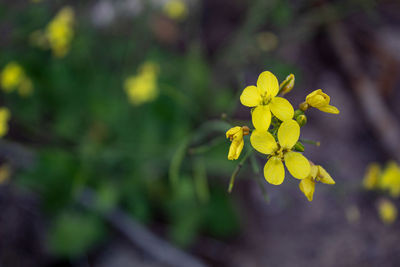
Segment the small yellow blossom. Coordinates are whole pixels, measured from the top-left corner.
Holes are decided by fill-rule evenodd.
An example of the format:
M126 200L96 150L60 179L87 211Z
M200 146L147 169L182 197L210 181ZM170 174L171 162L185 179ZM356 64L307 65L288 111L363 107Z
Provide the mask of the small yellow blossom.
M396 162L392 161L391 162L390 161L384 170L383 170L380 183L380 187L384 190L388 190L391 196L396 198L400 196L400 168L397 164Z
M13 61L12 61L5 66L1 73L1 85L4 91L9 92L10 92L17 88L21 83L25 76L24 71L21 66L17 63Z
M329 105L330 101L330 97L327 94L323 93L321 89L318 89L307 95L305 103L310 106L318 109L324 112L335 114L339 114L339 110L335 107L331 105Z
M335 182L330 175L322 166L318 165L313 165L312 163L311 168L311 170L307 178L301 180L299 184L299 187L301 191L302 191L309 201L313 201L313 195L315 190L315 186L316 182L321 182L327 184L335 184Z
M386 199L382 199L384 200L379 201L378 206L378 210L380 218L384 224L389 225L393 223L396 220L398 211L397 210L396 206L390 201Z
M294 112L292 105L284 98L275 96L279 93L279 84L277 79L270 71L264 71L259 76L257 82L257 86L249 86L244 89L240 97L240 100L243 105L250 107L255 107L252 112L252 121L255 128L260 131L264 132L268 130L271 120L271 111L279 120L283 121L288 120L293 118Z
M11 168L9 164L4 164L0 166L0 184L2 184L8 180L11 174Z
M292 120L285 120L280 126L278 130L277 136L279 143L276 142L272 134L265 130L255 129L250 137L250 141L254 149L264 154L270 155L268 160L264 167L264 175L266 180L270 183L275 185L279 185L283 182L285 174L284 166L282 162L284 161L287 168L293 177L300 179L306 178L310 172L310 165L308 160L300 153L292 151L292 150L299 138L300 134L300 127L296 121Z
M249 129L247 126L239 127L241 126L237 126L230 129L226 132L226 138L230 139L231 143L228 154L228 159L230 160L234 160L238 159L240 155L244 145L243 135L244 136L249 134Z
M3 107L1 108L0 109L0 137L2 137L7 134L8 130L8 122L10 118L10 112L7 108Z
M286 77L286 78L280 85L280 91L282 95L284 95L288 93L293 89L295 81L295 77L294 74L291 74Z
M23 69L19 64L13 61L7 64L4 68L1 73L1 86L5 92L11 92L17 89L21 96L26 96L32 93L33 89L33 85L32 81L28 78Z
M380 177L381 173L381 169L379 164L377 163L372 163L368 165L363 181L363 187L368 190L372 190L378 188L379 184Z
M74 33L73 27L74 19L74 11L71 7L67 6L62 8L53 19L47 26L44 33L47 40L51 48L54 55L55 56L60 58L65 56L69 50L70 46Z
M144 103L149 102L153 100L157 97L159 92L158 90L157 83L158 65L154 63L150 62L146 62L139 68L139 72L137 75L128 77L125 81L124 86L126 92L130 101L134 105L140 105Z
M167 1L164 6L164 13L170 18L174 20L180 21L185 19L187 17L188 11L187 7L184 1L180 0L169 0L171 1Z

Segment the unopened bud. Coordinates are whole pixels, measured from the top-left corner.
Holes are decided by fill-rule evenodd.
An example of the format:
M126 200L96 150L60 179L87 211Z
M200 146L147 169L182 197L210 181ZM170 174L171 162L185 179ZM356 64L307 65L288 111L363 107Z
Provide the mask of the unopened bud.
M305 148L303 144L299 141L294 145L294 150L295 150L299 152L304 152Z
M300 110L305 111L309 108L309 105L305 102L304 102L300 104L299 107Z
M297 116L296 120L300 127L304 126L307 122L307 118L306 115L301 115Z
M293 89L295 81L295 76L292 74L291 74L286 77L286 78L280 85L280 91L282 94L283 95L288 93Z

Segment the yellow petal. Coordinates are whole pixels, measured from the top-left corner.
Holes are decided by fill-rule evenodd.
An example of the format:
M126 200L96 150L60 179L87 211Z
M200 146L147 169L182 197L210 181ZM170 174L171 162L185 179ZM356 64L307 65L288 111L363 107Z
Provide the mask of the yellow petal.
M279 91L279 84L277 79L274 74L268 71L263 71L259 76L257 82L257 87L261 94L263 94L267 93L268 96L272 96L273 97L277 95Z
M273 136L267 131L262 131L255 129L251 135L250 140L252 147L261 153L266 154L270 154L276 150L277 150L277 144Z
M302 179L299 184L299 187L300 189L304 194L307 197L308 201L312 201L313 200L313 196L315 189L315 182L310 179Z
M270 183L274 185L279 185L283 183L285 173L283 164L281 160L279 158L275 157L271 157L267 162L264 167L264 175L266 180Z
M234 160L238 159L240 155L244 145L244 142L242 138L241 140L237 141L233 141L231 144L228 154L228 159L230 160Z
M318 165L318 178L322 183L329 184L335 184L335 182L328 172L322 167L323 166Z
M232 140L233 140L233 138L234 136L239 134L240 132L241 130L242 132L242 127L238 126L231 128L226 132L226 138L228 138Z
M318 167L314 165L311 165L310 163L311 168L310 173L310 177L314 179L317 177L318 173Z
M240 97L240 99L241 103L245 106L252 107L258 106L262 99L256 86L247 86L243 91Z
M326 105L328 106L319 107L318 109L321 111L328 113L335 114L339 114L340 112L337 108L331 105Z
M278 130L278 140L281 146L282 147L286 149L290 149L295 145L299 138L300 134L300 127L296 121L292 120L288 120L283 122L280 126Z
M293 177L300 179L303 179L309 176L311 170L309 162L303 155L297 152L288 152L284 154L285 164L287 168Z
M272 113L279 119L282 121L288 120L293 118L294 114L294 110L292 106L289 101L284 98L280 97L274 97L269 105Z
M255 107L252 113L252 121L255 128L261 131L267 131L270 125L271 119L271 115L269 107L264 105L259 106Z

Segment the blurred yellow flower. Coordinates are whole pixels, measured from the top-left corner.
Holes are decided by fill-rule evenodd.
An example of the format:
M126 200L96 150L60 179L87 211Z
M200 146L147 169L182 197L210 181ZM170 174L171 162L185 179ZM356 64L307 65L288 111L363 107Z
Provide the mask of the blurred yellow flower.
M377 163L370 163L367 167L367 168L363 181L363 187L368 190L376 189L378 188L380 179L381 171L380 165Z
M388 191L391 196L396 198L400 196L400 168L396 162L392 161L391 162L390 161L384 170L383 170L380 183L380 187L384 190L388 190Z
M284 161L287 168L293 177L300 179L306 178L310 173L310 165L308 160L300 153L291 151L298 140L300 135L300 127L296 121L292 120L285 120L280 126L278 130L277 136L279 143L276 142L272 134L267 131L269 130L263 130L255 129L250 137L250 141L254 149L264 154L271 155L264 167L264 175L266 180L270 183L275 185L279 185L283 182L285 174L284 166L282 162Z
M12 61L5 66L1 73L1 86L5 92L11 92L17 89L21 96L26 96L30 94L33 90L33 86L32 81L28 78L23 69L18 63Z
M36 31L32 33L31 38L32 42L40 47L44 48L48 45L52 49L53 55L60 58L65 56L69 50L70 46L74 33L73 27L74 21L74 11L71 7L67 6L63 7L49 23L43 33L40 31ZM47 44L44 43L47 42Z
M232 143L231 143L228 154L228 159L230 160L234 160L238 159L240 155L243 148L244 144L243 136L249 134L249 129L247 126L239 127L241 126L237 126L230 129L226 132L226 138L229 138Z
M13 61L6 65L2 71L1 76L1 85L4 91L9 92L10 92L17 88L21 83L25 76L24 72L21 66L17 63Z
M382 199L384 200L379 201L378 206L378 210L380 218L384 224L390 225L391 224L396 220L398 211L397 210L396 206L390 201L386 199Z
M0 137L2 137L7 134L8 130L8 122L10 118L10 112L7 108L3 107L1 108L0 109Z
M318 89L307 95L305 103L309 105L309 106L314 107L324 112L335 114L339 114L339 110L335 107L331 105L329 105L330 101L330 97L327 94L323 93L321 89Z
M128 77L125 81L124 86L126 92L130 101L134 105L140 105L144 103L149 102L153 100L158 96L157 77L159 68L157 64L150 62L146 62L139 68L139 72L137 75Z
M4 164L0 166L0 184L2 184L8 180L11 174L11 169L10 165L6 164Z
M271 111L279 120L283 121L288 120L293 118L294 112L293 108L289 101L281 97L276 97L279 91L279 84L277 79L270 71L264 71L259 76L257 82L257 86L249 86L244 89L240 97L240 100L243 105L250 107L255 107L252 111L252 121L255 128L260 131L264 132L268 130L271 120Z
M188 11L187 6L185 2L181 0L170 0L165 3L163 11L168 17L174 20L180 21L185 19L187 17Z
M315 190L315 186L316 182L320 182L333 185L335 182L330 175L322 166L318 165L313 165L312 163L310 173L307 178L301 180L299 184L299 187L301 191L302 191L309 201L313 201L313 195Z

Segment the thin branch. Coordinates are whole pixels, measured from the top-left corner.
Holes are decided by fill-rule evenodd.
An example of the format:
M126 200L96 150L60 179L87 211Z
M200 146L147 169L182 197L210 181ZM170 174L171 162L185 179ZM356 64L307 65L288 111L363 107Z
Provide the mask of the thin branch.
M145 227L126 214L122 211L117 209L105 213L98 210L97 208L95 195L93 191L86 189L84 192L79 202L85 207L90 210L93 210L97 212L112 226L126 237L129 241L149 255L158 261L169 266L184 267L204 267L208 266L200 260L171 245L170 243L156 236Z

